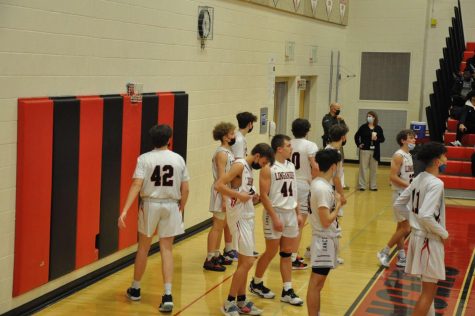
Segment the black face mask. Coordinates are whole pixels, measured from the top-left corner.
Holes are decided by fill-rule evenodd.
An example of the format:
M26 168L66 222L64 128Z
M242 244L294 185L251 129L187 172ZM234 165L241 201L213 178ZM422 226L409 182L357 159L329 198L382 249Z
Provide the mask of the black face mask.
M253 161L251 165L252 169L257 170L261 169L261 165L258 163L254 162Z
M339 116L338 115L340 114L340 110L336 110L335 115Z
M229 146L233 146L235 144L236 140L234 137L233 139L232 139L229 141L228 142Z
M346 144L346 140L342 142L342 146L344 146Z
M248 133L252 132L253 128L253 125L248 131Z

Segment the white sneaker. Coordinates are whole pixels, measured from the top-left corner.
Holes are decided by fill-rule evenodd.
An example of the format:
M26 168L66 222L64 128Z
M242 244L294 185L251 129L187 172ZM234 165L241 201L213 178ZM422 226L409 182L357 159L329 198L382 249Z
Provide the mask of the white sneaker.
M457 140L456 141L450 142L450 145L459 147L462 146L461 142Z
M337 258L337 263L340 264L344 264L344 259L340 257Z
M221 312L226 316L238 316L240 315L239 311L240 311L239 307L237 306L235 302L231 302L227 301L223 304L225 305L221 307Z
M380 263L383 267L388 268L389 266L389 255L382 251L379 251L377 254L377 258L379 259Z
M283 302L289 303L291 305L298 306L303 305L303 301L299 296L295 294L294 290L292 288L288 290L287 291L283 290L282 291L281 299L279 299Z
M309 246L305 248L307 249L306 250L304 254L304 258L309 259L311 258L310 246Z
M398 261L396 262L396 266L401 267L405 267L406 265L406 257L403 258L399 257L398 257Z

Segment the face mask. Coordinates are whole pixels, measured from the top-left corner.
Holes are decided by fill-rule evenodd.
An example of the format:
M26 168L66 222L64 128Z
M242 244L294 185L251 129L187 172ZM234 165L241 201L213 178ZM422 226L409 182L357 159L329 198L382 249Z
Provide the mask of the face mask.
M228 140L228 144L231 146L233 146L235 144L236 140L237 139L233 138L229 141Z
M343 147L346 143L346 140L342 141L342 145Z
M248 133L252 132L253 128L253 125L248 131Z
M439 173L444 173L446 169L447 165L445 164L443 164L438 167L439 171Z
M336 110L335 115L339 116L338 115L340 114L340 110Z
M252 169L257 170L261 169L261 165L258 163L254 162L253 161L251 165Z
M409 150L413 150L414 149L416 145L412 143L409 143L408 146Z
M372 117L367 117L368 124L369 122L370 124L374 122L374 118Z

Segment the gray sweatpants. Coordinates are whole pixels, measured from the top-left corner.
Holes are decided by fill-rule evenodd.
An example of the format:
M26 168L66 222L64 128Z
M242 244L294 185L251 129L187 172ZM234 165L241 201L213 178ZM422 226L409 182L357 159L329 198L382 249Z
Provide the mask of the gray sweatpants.
M377 189L376 178L376 174L378 163L373 157L373 150L360 150L359 161L359 167L358 188L366 189L366 182L368 171L369 167L369 173L370 189Z

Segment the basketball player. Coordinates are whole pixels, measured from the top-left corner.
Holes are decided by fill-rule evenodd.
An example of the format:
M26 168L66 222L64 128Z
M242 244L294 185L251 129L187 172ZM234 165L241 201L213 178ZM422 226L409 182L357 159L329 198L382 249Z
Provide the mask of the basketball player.
M299 230L299 234L294 251L292 254L292 268L298 270L307 268L307 264L303 263L303 259L297 255L302 233L302 228L306 221L310 210L309 200L311 180L317 175L318 167L315 161L315 155L318 150L317 144L306 139L308 133L310 129L311 125L309 121L305 119L297 118L292 122L292 132L295 138L291 140L291 145L293 150L291 160L295 166L297 179L297 193L300 212L303 220L303 224Z
M242 112L235 115L238 122L239 130L235 134L235 138L236 140L231 149L235 159L241 158L245 158L247 155L247 142L245 137L248 133L252 132L253 128L253 123L257 121L257 117L253 114L249 112ZM232 241L231 234L226 223L224 230L225 246L223 254L226 259L229 260L237 261L238 254L235 249L232 248ZM259 198L256 193L253 197L253 201L258 202Z
M449 235L445 227L445 215L444 184L438 177L445 169L447 161L446 154L447 150L443 144L435 142L430 142L423 145L418 153L417 158L426 165L425 171L419 174L395 201L394 208L402 214L405 218L409 218L411 229L405 273L421 276L422 290L413 312L414 316L435 315L434 300L437 289L438 280L445 280L444 245Z
M393 191L392 196L392 203L393 205L399 195L408 187L414 176L414 170L412 157L410 153L415 147L415 133L411 130L402 130L397 135L396 140L400 147L394 154L391 161L390 180ZM399 212L394 211L394 217L397 222L396 230L385 247L376 254L382 266L388 268L390 259L389 254L393 246L397 243L398 255L398 260L395 264L399 267L406 267L406 256L404 248L404 239L410 232L410 226L408 220L402 216Z
M303 304L303 300L296 295L292 287L291 278L292 269L291 254L292 250L295 246L299 232L299 223L303 222L298 210L297 200L295 167L289 160L292 153L290 137L279 134L272 137L271 146L275 153L275 162L271 167L265 166L261 171L259 177L261 200L264 206L263 219L264 233L266 245L265 251L257 261L255 275L249 286L250 291L264 298L274 298L275 294L264 286L262 278L269 264L280 248L280 270L283 283L282 295L280 301L299 306Z
M338 225L338 210L341 206L339 194L335 192L330 182L335 176L337 172L337 165L341 160L341 156L336 150L330 149L325 149L316 153L316 161L319 165L320 175L311 182L311 207L310 222L312 226L311 258L312 270L307 293L307 303L308 315L319 315L320 311L320 294L330 270L335 268L338 264L337 260L337 256L339 245L338 237L340 233L340 229Z
M263 311L257 308L254 304L246 299L246 293L247 275L255 260L254 252L255 248L254 231L254 222L255 212L252 200L252 195L256 192L252 189L253 183L253 179L252 168L257 170L274 161L274 153L271 147L264 143L260 143L253 148L250 155L245 158L236 159L232 165L230 171L218 179L215 186L216 190L225 196L226 204L226 218L231 233L234 246L238 253L238 264L232 279L231 285L228 297L221 309L224 315L233 316L237 316L240 314L260 315Z
M235 142L235 126L231 123L227 123L221 122L214 127L213 132L213 139L221 141L221 145L216 150L212 159L212 169L214 182L211 188L210 207L210 211L213 215L213 224L208 235L208 254L203 266L204 269L212 271L226 271L225 265L230 265L233 261L220 254L219 247L224 227L226 222L225 203L220 193L215 190L214 185L218 178L222 176L229 171L234 160L234 156L231 151L231 147Z
M138 248L135 260L133 281L131 286L126 292L129 299L135 301L140 300L140 282L146 268L147 258L154 232L158 228L160 251L162 262L162 274L164 282L165 293L162 297L162 302L159 307L160 312L171 312L173 308L172 290L173 262L172 248L174 236L184 233L182 221L182 216L188 196L189 190L188 182L189 178L185 162L181 156L167 149L172 135L172 128L167 125L157 125L149 129L155 149L139 156L132 182L123 210L118 220L118 228L126 228L125 222L128 211L139 192L142 200L138 216L138 225L139 237Z

